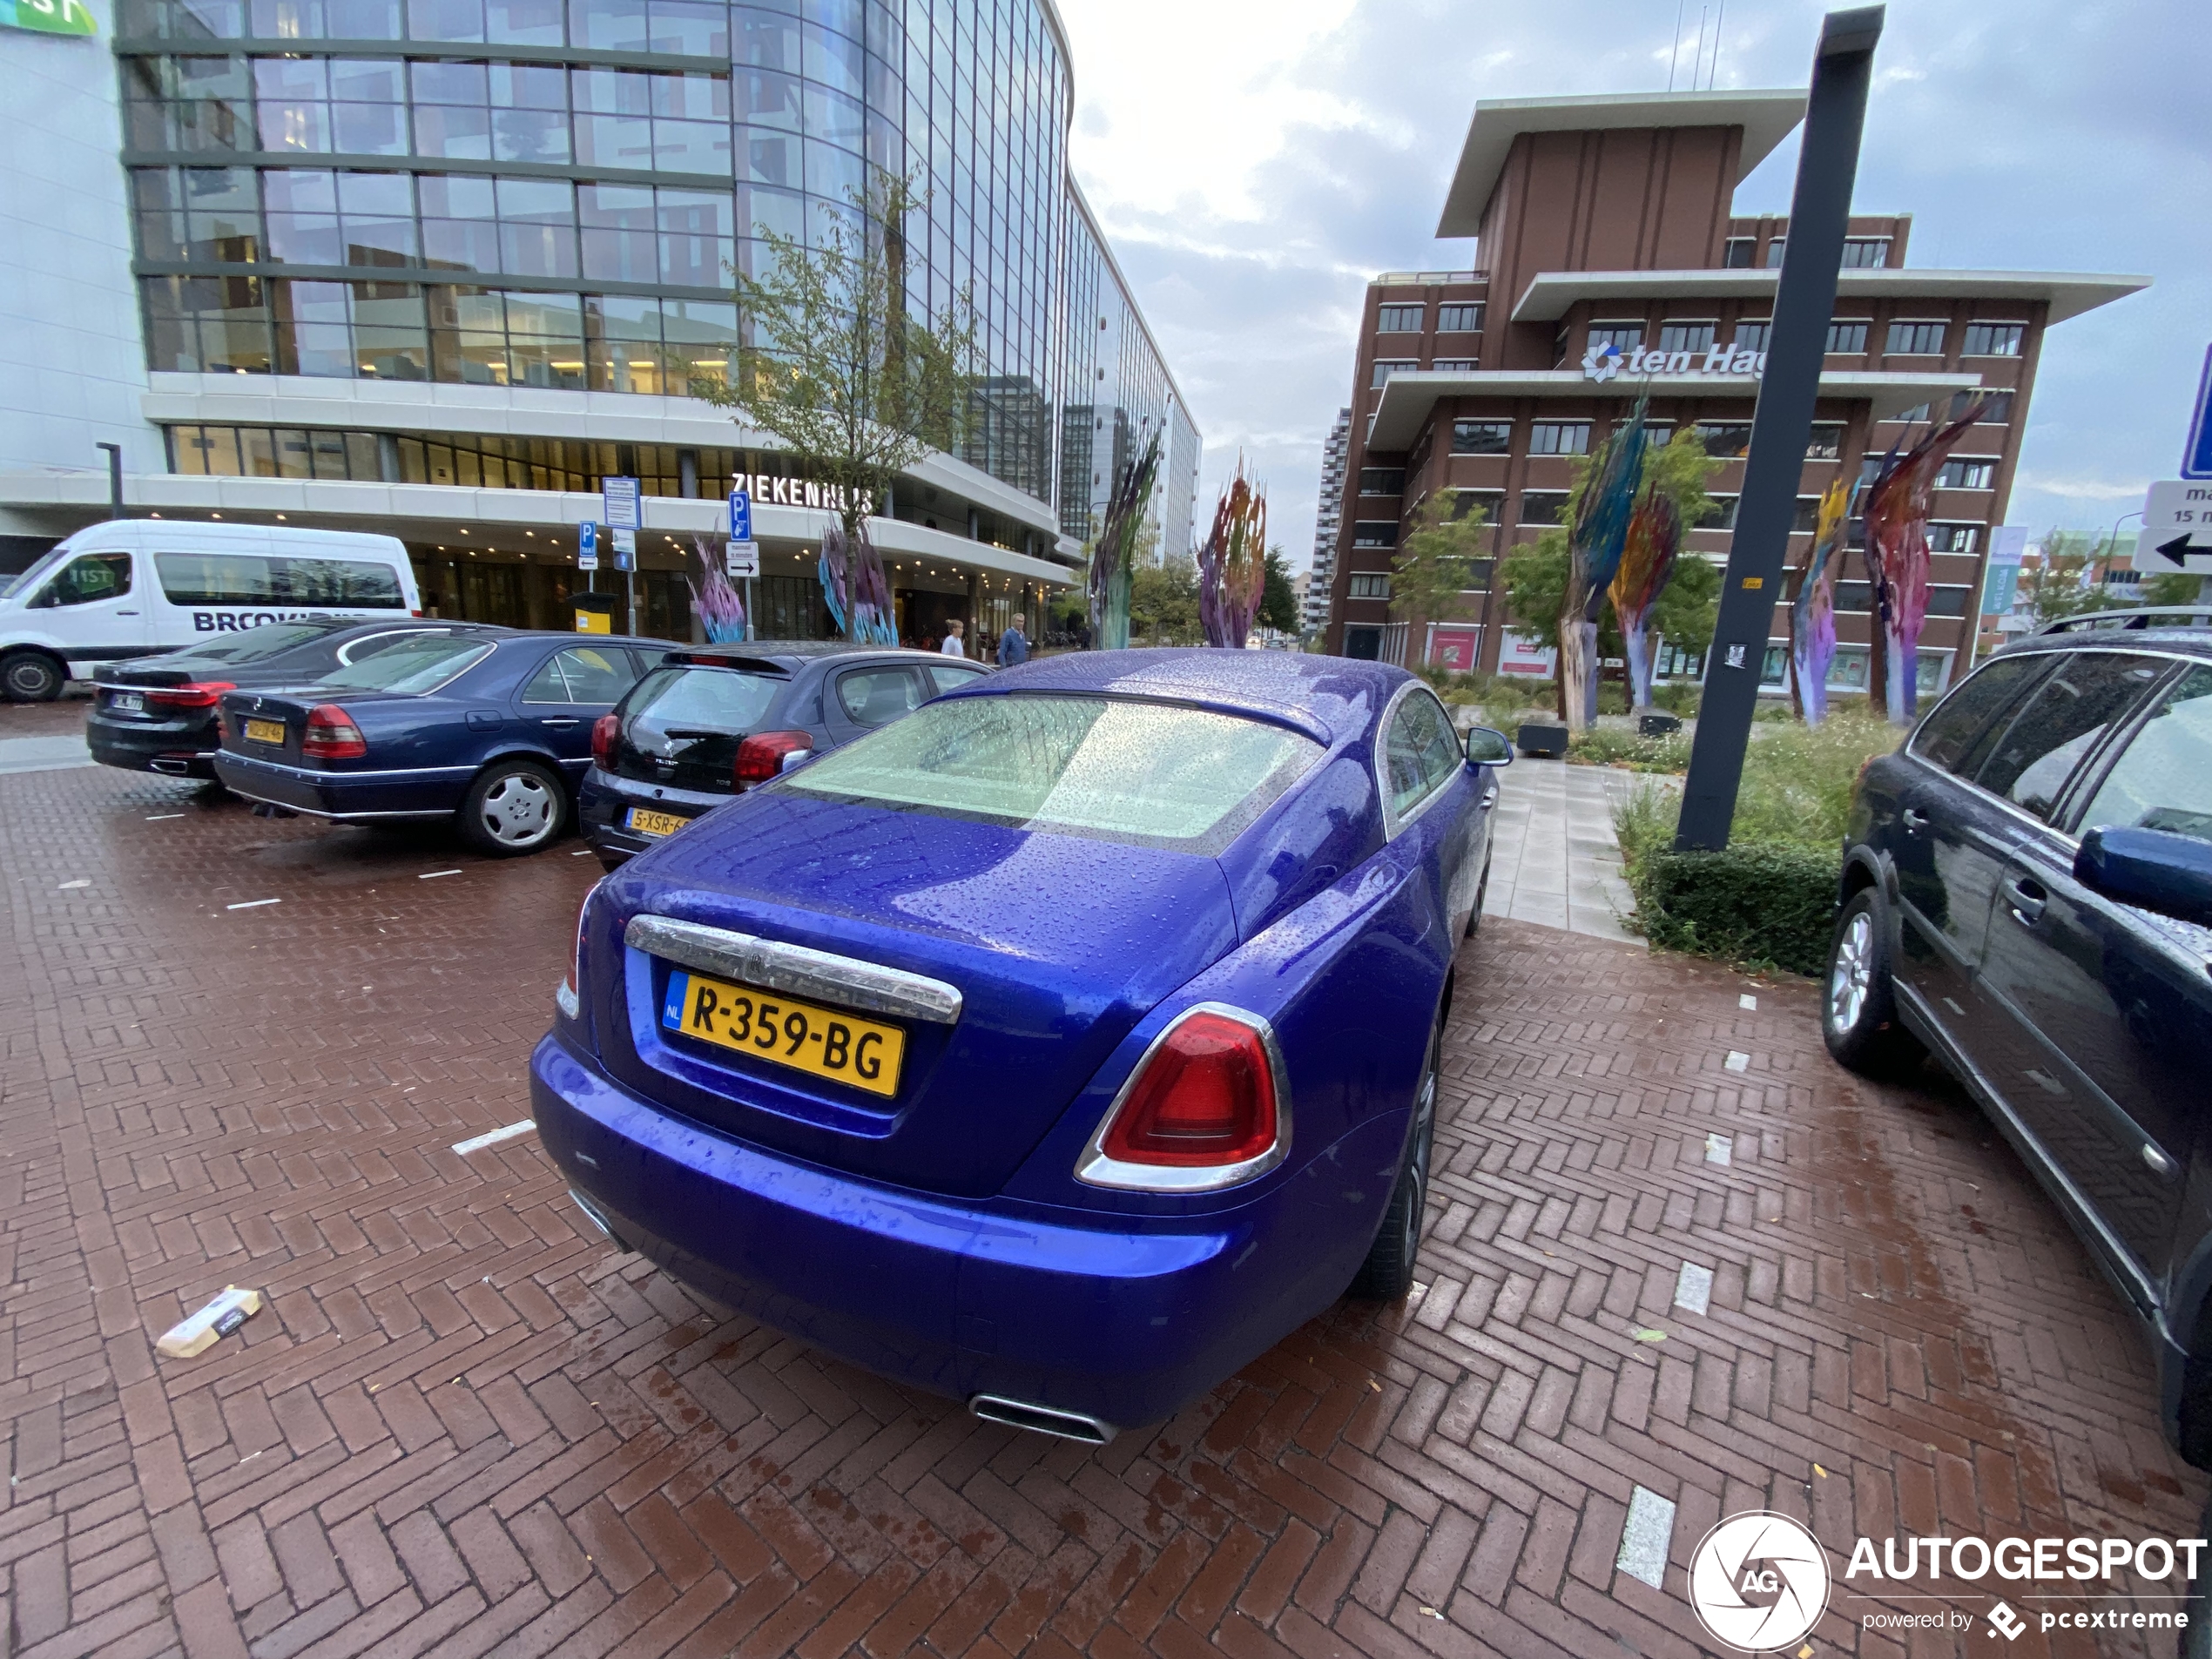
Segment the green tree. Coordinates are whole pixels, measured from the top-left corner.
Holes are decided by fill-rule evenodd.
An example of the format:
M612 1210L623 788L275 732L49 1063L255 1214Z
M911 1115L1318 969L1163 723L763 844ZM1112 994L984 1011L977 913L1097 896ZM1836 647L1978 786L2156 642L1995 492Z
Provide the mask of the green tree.
M1284 550L1278 545L1268 549L1264 556L1264 585L1258 618L1260 624L1285 634L1296 636L1301 631L1301 621Z
M2204 582L2202 576L2183 572L2170 572L2148 577L2141 583L2139 591L2142 603L2158 606L2189 606L2201 603Z
M775 435L809 478L832 486L849 544L862 539L870 512L885 502L899 475L936 452L954 449L974 389L978 320L965 287L935 317L916 316L909 309L905 226L918 202L907 179L879 171L847 213L822 214L819 246L759 226L754 230L770 254L768 274L755 278L732 267L744 334L726 381L693 373L691 395L733 412L741 422Z
M1200 624L1198 575L1195 560L1186 556L1157 561L1142 557L1134 568L1130 604L1130 642L1132 645L1181 645L1199 644L1203 637Z
M1430 624L1470 620L1477 593L1487 583L1484 550L1487 516L1479 507L1455 516L1450 509L1456 496L1440 491L1433 495L1417 513L1413 527L1393 559L1390 603L1394 619L1406 622L1416 637Z
M2024 566L2019 583L2019 594L2038 626L2073 616L2110 608L2121 602L2100 582L2089 581L2090 567L2103 550L2097 537L2090 534L2054 529L2048 531L2038 545L2035 563Z

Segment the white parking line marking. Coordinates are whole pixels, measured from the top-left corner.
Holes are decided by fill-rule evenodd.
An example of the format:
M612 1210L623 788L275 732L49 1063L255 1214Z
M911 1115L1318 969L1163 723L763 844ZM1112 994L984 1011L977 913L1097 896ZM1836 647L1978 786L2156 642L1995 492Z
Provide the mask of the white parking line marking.
M418 875L418 880L429 880L445 876L458 875L463 872L458 868L449 869L424 873Z
M1749 993L1739 995L1739 1007L1744 1009L1756 1011L1757 1006L1757 997Z
M587 848L573 851L570 856L591 856L594 849Z
M1674 1298L1674 1305L1702 1316L1709 1312L1714 1274L1712 1270L1699 1264L1685 1261L1681 1268Z
M227 910L235 911L282 903L281 898L269 898L266 899L230 904L226 907Z
M526 1119L453 1144L451 1150L457 1154L465 1155L520 1136L535 1129L534 1120Z
M1705 1162L1724 1167L1732 1165L1732 1137L1716 1132L1707 1134L1705 1147Z
M180 819L189 815L182 813L149 815L145 821L163 821L174 819Z
M1750 1057L1748 1054L1738 1051L1730 1051L1724 1062L1724 1069L1738 1073L1747 1071Z
M59 884L58 891L67 891L89 887L91 884L89 879L79 879Z
M1633 1490L1615 1568L1656 1589L1662 1588L1676 1508L1675 1503L1638 1485Z

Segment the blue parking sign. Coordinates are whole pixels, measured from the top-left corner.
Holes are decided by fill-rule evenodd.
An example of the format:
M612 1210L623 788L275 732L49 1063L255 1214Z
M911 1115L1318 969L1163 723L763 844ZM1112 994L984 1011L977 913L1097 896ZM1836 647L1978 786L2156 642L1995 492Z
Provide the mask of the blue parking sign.
M729 498L729 522L728 538L734 542L751 542L753 538L751 522L751 497L746 490L740 489L732 491Z
M2208 348L2181 470L2183 478L2194 480L2212 479L2212 347Z
M583 570L595 570L599 563L597 543L598 525L595 522L586 521L579 525L578 568Z

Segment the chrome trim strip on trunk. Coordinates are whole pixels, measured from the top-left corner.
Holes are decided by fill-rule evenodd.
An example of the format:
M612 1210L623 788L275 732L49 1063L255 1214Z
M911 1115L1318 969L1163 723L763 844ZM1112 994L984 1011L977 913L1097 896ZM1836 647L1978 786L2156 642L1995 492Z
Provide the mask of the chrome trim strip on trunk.
M741 982L803 996L813 996L858 1010L949 1025L958 1022L964 1005L961 990L945 981L853 958L663 916L641 914L631 917L623 936L629 948Z

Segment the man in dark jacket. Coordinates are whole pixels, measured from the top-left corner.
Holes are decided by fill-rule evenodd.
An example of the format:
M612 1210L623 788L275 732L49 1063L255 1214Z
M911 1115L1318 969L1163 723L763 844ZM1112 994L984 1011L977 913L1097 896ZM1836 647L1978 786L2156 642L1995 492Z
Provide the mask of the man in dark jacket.
M1026 662L1029 654L1029 647L1020 622L1016 618L1001 633L997 643L996 659L1000 667L1010 667Z

